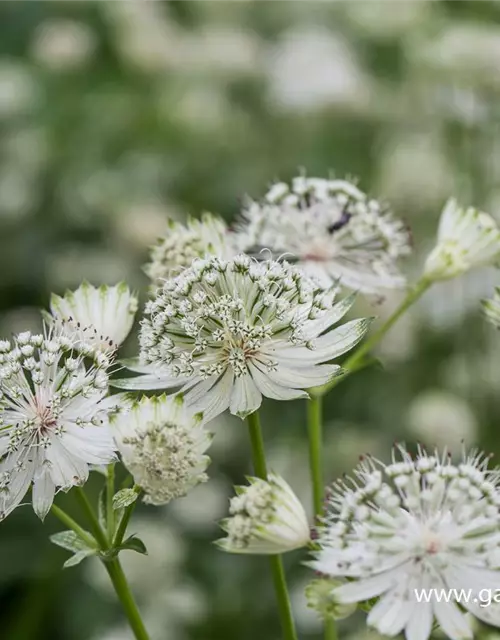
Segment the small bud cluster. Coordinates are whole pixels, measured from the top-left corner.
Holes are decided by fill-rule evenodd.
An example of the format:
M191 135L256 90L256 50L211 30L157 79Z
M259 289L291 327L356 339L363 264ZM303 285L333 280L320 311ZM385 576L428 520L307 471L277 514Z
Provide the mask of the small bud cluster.
M352 614L357 608L357 604L344 604L337 602L333 593L335 589L342 585L342 581L329 578L317 578L309 583L305 591L308 607L314 610L322 619L332 619L336 620L345 618Z
M404 286L404 280L396 268L396 261L410 252L410 240L408 229L401 221L396 219L377 201L369 198L353 184L344 180L331 180L299 176L291 184L279 183L273 185L262 202L252 202L244 212L236 234L238 249L247 252L269 249L275 257L285 253L295 256L302 268L326 287L338 280L349 287L369 292L385 287Z
M116 434L116 439L125 465L133 475L136 483L145 493L144 501L151 504L160 505L187 494L190 489L208 479L205 471L210 461L205 452L211 443L211 436L202 426L201 415L187 411L181 397L161 397L144 398L133 404L129 411L117 414L111 418Z
M232 249L231 240L227 227L223 220L206 212L200 220L190 218L185 226L177 221L169 220L167 232L151 250L150 261L145 267L146 272L153 282L158 283L163 280L177 274L184 268L189 267L195 258L204 258L211 255L230 258L236 251Z
M482 301L483 309L487 319L498 329L500 329L500 287L496 287L493 298L486 300Z
M250 486L237 488L237 496L230 500L230 518L223 521L221 526L227 534L226 538L218 541L218 545L226 551L236 553L246 553L269 554L281 553L306 546L310 539L308 523L303 507L289 486L281 477L271 474L268 479L250 478Z

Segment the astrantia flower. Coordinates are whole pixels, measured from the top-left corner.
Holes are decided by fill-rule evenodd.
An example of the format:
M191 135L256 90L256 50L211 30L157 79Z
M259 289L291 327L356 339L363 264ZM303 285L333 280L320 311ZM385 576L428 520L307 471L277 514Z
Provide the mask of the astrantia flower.
M380 598L368 614L368 623L384 635L394 636L404 631L408 640L425 640L430 636L434 618L446 635L455 640L474 637L462 607L489 624L500 626L500 606L493 604L488 607L480 607L481 589L496 589L500 583L500 502L498 470L488 470L488 459L476 452L464 456L460 464L452 464L448 455L430 455L420 448L416 457L410 456L403 447L398 447L391 464L385 465L370 459L363 461L355 472L355 479L338 482L332 489L327 516L317 541L320 548L311 566L325 576L345 578L351 581L333 590L332 594L339 602L350 603ZM462 600L459 607L453 598L462 588L474 597ZM430 601L417 602L422 590L426 590ZM446 600L429 589L446 592Z
M193 259L214 256L229 258L235 255L236 251L233 246L232 240L225 223L221 218L206 213L199 219L189 218L186 225L169 219L167 232L151 250L150 261L145 267L146 274L156 283L178 274L182 269L191 265Z
M437 245L429 255L425 264L424 275L428 280L440 280L455 277L475 267L490 265L500 262L500 230L495 220L488 214L470 207L466 209L461 208L454 199L450 199L444 207L439 224Z
M410 240L408 230L402 222L396 219L376 201L371 199L349 181L296 177L290 186L285 183L274 184L261 203L253 202L246 208L236 234L236 240L241 251L248 253L266 249L270 250L275 258L283 254L290 254L298 261L298 265L310 276L316 278L323 288L327 288L337 281L350 288L368 293L376 293L383 289L403 287L406 281L397 268L397 260L410 252Z
M353 303L353 297L333 304L335 291L322 292L297 269L285 263L270 261L260 263L246 256L239 256L229 262L214 258L196 261L179 276L166 282L155 298L147 306L140 336L141 356L146 365L134 367L146 376L112 382L117 386L130 389L153 389L182 387L186 400L204 410L206 421L229 408L231 413L244 417L258 409L264 396L280 400L308 397L304 390L325 383L340 372L340 367L326 363L352 348L365 335L369 322L365 319L351 321L335 329L331 327L343 317Z
M123 462L133 476L136 484L141 487L145 494L144 501L156 505L164 504L174 499L186 495L192 488L208 479L205 471L210 461L205 453L211 442L211 434L202 426L202 415L187 409L181 396L143 398L133 403L130 410L114 414L111 418L112 427Z
M0 341L0 519L8 515L22 500L31 484L33 484L33 508L41 519L50 510L56 488L67 490L74 485L84 484L88 476L89 464L102 465L114 460L115 444L108 428L103 422L106 417L108 378L104 370L86 365L82 356L67 337L33 335L26 331L15 337L12 344L8 341Z
M487 318L497 329L500 328L500 287L496 287L494 295L492 299L484 300L482 303L484 312Z
M249 478L250 486L236 488L238 495L230 500L230 518L223 521L221 526L227 534L226 538L217 541L218 546L227 552L253 554L279 554L306 546L310 540L310 530L305 512L300 502L286 482L279 476L270 473L267 481L257 478Z
M67 291L63 297L52 293L50 305L51 315L47 318L56 328L77 342L81 349L91 352L96 350L105 353L113 352L125 339L131 330L138 305L137 297L133 295L125 282L112 286L102 285L97 288L84 281L76 291Z

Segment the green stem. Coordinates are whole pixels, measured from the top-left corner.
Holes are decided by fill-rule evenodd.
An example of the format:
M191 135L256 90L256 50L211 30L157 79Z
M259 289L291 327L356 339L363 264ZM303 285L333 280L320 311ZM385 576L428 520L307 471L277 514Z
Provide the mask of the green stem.
M322 453L322 398L314 395L308 403L308 424L309 446L309 457L313 496L313 504L315 516L318 516L322 512L323 494L323 484Z
M118 558L116 558L111 561L103 563L106 569L129 622L130 626L134 633L136 640L149 640L149 636L146 630L136 603Z
M362 342L349 358L341 366L346 370L346 374L335 378L325 385L310 390L313 396L323 396L345 379L347 375L363 367L363 360L373 347L377 345L389 330L397 321L423 294L433 282L423 277L408 293L400 305L395 311L366 341Z
M92 532L101 549L105 550L109 550L109 543L105 533L102 528L89 501L87 496L81 487L75 487L75 494L86 516Z
M327 619L326 621L325 619L325 632L324 636L325 640L337 640L338 636L337 634L337 630L335 620L331 619Z
M126 616L137 640L149 640L148 634L143 623L136 603L120 563L118 557L111 559L103 559L103 563L108 573ZM76 487L75 492L82 508L85 513L92 531L100 547L104 551L109 551L110 547L110 542L102 528L89 500L82 487Z
M62 523L77 534L88 546L93 547L97 547L96 540L87 532L72 518L64 511L59 507L57 505L53 504L51 508L53 515L57 517Z
M137 500L125 508L125 509L121 518L114 536L112 546L115 548L120 546L123 541L128 525L136 504ZM136 492L139 493L139 489L135 488Z
M286 581L282 558L278 555L274 555L270 557L271 569L279 610L284 640L297 640L297 636ZM268 476L264 445L258 412L255 412L247 417L252 451L252 457L255 474L262 479L266 480Z
M110 463L107 467L107 479L106 502L107 537L110 542L113 537L115 524L113 503L113 499L115 486L115 472L114 463Z

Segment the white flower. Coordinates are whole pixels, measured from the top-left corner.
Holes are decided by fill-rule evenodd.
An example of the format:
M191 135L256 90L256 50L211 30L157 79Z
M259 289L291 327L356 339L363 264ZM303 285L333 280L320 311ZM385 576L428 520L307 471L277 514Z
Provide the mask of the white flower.
M231 413L244 417L258 409L264 396L280 400L289 400L308 396L303 390L325 383L340 372L340 367L326 363L351 349L366 333L369 323L367 319L354 320L332 330L332 326L343 317L353 303L353 296L333 305L335 291L322 292L297 269L285 263L271 261L259 262L242 255L228 262L214 258L194 261L192 266L174 279L166 281L156 298L148 303L140 335L142 365L129 367L147 375L142 377L113 381L114 386L130 389L154 389L182 387L187 402L203 409L207 421L229 408Z
M297 259L298 265L308 275L315 278L323 288L327 288L337 281L350 288L368 293L378 293L381 289L405 287L405 279L399 272L396 265L397 259L410 252L409 234L403 223L393 217L376 201L370 199L354 185L344 180L296 177L290 186L285 183L277 183L273 185L261 203L251 202L244 212L236 234L237 248L247 253L269 249L275 257L287 252Z
M484 312L488 320L498 329L500 328L500 287L496 287L494 295L492 299L484 300L482 304Z
M189 410L185 406L182 396L168 397L163 395L158 397L145 397L133 404L129 411L117 413L111 417L111 422L118 447L125 465L132 474L137 485L141 487L145 493L144 502L156 505L164 504L172 500L186 495L192 488L208 479L205 471L211 459L205 455L211 441L211 436L202 425L202 415Z
M455 640L474 637L462 607L489 624L500 626L500 606L480 607L481 589L496 589L500 583L500 517L499 470L488 470L488 458L475 451L463 457L455 466L447 453L430 455L420 448L416 457L410 455L403 446L398 446L399 455L393 454L392 464L386 465L367 458L355 471L355 478L339 482L333 487L325 520L317 541L320 549L311 567L325 575L350 581L331 592L338 602L351 603L380 598L368 614L368 624L384 635L395 636L404 630L407 640L425 640L430 636L434 618L447 636ZM448 591L447 600L428 590L429 602L418 602L417 595L424 588ZM473 595L468 601L462 599L459 607L451 590L465 590Z
M168 223L168 231L151 250L150 261L145 267L146 274L156 283L178 274L184 267L189 267L195 258L202 258L213 255L223 258L231 258L236 252L232 245L231 237L225 223L221 218L205 213L200 220L190 217L185 225L170 219Z
M68 489L74 485L82 485L88 477L89 465L105 465L114 459L115 446L108 427L102 424L108 407L105 397L108 389L108 377L105 371L95 366L86 367L83 357L67 337L33 335L26 331L14 338L13 344L6 340L0 341L0 518L7 516L22 500L29 487L33 483L32 501L35 512L43 519L51 507L56 488Z
M222 522L221 526L227 534L227 537L217 541L218 546L227 552L253 554L280 554L307 546L310 540L310 530L304 508L287 483L279 476L270 473L268 481L257 478L249 478L250 486L237 488L237 496L230 500L230 517Z
M48 321L53 323L55 327L69 337L77 340L82 350L86 350L90 353L96 350L105 353L112 353L126 338L132 327L138 306L137 297L133 295L127 285L123 282L113 286L102 285L96 288L87 282L83 282L76 291L67 291L63 297L52 293L50 305L51 316L46 317Z
M459 275L475 267L490 265L497 263L500 259L500 231L496 222L490 215L470 207L466 209L461 208L454 199L449 199L443 210L439 224L437 245L427 258L423 276L430 280L438 280L451 278Z

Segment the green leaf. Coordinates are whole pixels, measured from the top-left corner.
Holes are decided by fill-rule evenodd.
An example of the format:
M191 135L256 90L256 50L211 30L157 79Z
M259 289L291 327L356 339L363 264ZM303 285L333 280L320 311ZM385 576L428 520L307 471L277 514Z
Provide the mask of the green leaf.
M113 499L113 509L117 510L125 508L132 504L137 500L138 494L134 489L129 488L118 491L114 496Z
M81 562L86 558L96 554L98 550L92 549L84 549L86 550L81 550L76 553L72 556L63 564L63 568L69 568L77 565Z
M137 537L132 535L128 539L124 540L118 549L119 551L126 550L131 550L144 555L148 555L147 549L143 541Z
M78 534L71 530L70 530L57 533L50 536L50 539L55 545L72 552L77 552L85 550L95 551L97 547L97 542L94 547L89 546ZM94 540L90 533L87 535Z

